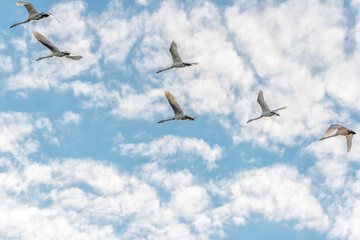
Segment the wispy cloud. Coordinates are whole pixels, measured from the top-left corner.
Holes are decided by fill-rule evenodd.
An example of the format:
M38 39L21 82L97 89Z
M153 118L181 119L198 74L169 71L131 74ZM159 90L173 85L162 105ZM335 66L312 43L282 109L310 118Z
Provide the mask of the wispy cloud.
M215 161L221 159L223 150L220 146L216 144L212 147L207 143L201 139L191 138L184 138L171 135L168 135L152 141L148 143L144 143L144 142L136 144L132 143L121 143L118 147L122 155L137 155L149 157L156 160L167 159L171 156L178 154L182 155L183 154L192 154L197 155L203 159L206 164L208 169L211 169L217 166Z
M238 173L233 179L223 180L213 185L211 189L221 197L225 203L219 210L218 214L220 214L226 218L231 220L237 225L245 225L247 221L251 221L251 213L258 213L263 214L266 219L273 221L296 220L298 222L295 228L313 228L319 231L326 231L330 226L330 222L328 217L324 212L321 205L311 192L311 180L300 175L295 168L281 165L277 165L269 168L262 168Z
M81 119L81 115L73 112L71 111L67 111L63 113L62 118L61 120L60 118L60 123L64 125L71 123L73 123L77 125L78 125Z
M14 112L0 112L0 153L11 153L16 159L21 159L27 156L28 154L36 152L39 146L39 141L33 136L34 132L40 131L51 141L55 141L56 143L57 139L51 136L52 126L48 118L35 118L30 114L26 113Z

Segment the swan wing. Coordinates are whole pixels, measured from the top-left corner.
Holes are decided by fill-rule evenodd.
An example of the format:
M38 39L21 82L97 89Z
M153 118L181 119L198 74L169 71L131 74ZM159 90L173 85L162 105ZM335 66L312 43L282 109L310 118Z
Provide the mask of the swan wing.
M173 95L167 90L165 91L164 92L164 93L168 101L174 112L176 116L184 116L184 114L180 106Z
M347 141L347 152L349 152L351 148L352 144L352 142L353 134L350 134L345 136Z
M285 109L287 109L286 105L285 107L282 107L271 111L275 112Z
M173 64L178 63L183 63L182 59L181 58L178 53L177 48L177 44L173 41L169 50L172 56L173 62Z
M337 133L340 133L344 131L346 131L348 130L344 127L340 125L336 124L332 124L327 130L325 134L325 136L329 136L335 132L337 129Z
M41 34L35 31L34 30L33 34L36 39L42 43L42 44L53 52L55 53L56 52L60 52L58 48L56 47Z
M68 58L69 58L73 60L79 60L83 58L82 56L70 54L71 55L64 56Z
M25 6L29 14L29 17L39 14L38 13L36 9L30 2L26 2L18 1L16 4L19 6Z
M264 100L263 94L262 90L260 90L258 96L257 101L259 104L262 110L262 112L266 112L270 111L269 107L268 106Z

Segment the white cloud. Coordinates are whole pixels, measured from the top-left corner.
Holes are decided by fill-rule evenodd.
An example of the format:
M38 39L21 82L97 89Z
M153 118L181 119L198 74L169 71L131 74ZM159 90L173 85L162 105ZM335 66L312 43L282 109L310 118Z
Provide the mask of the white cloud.
M328 216L324 213L321 205L313 195L311 191L311 180L302 176L297 172L297 169L281 165L278 165L273 167L256 169L239 173L232 179L219 181L221 182L212 186L214 193L216 193L228 203L221 207L219 212L223 214L227 218L231 218L236 225L245 225L247 221L251 221L251 213L260 213L270 221L296 220L298 222L296 227L300 229L305 228L315 229L322 232L328 230L330 223Z
M71 89L76 97L87 97L83 101L83 105L85 108L98 107L104 107L111 108L111 114L112 114L120 118L135 119L154 119L156 114L161 113L168 112L168 105L164 99L163 90L157 89L151 89L144 94L140 93L127 84L122 84L120 91L112 90L108 89L103 82L101 82L94 84L86 82L75 81L68 85L64 84L62 87L65 89ZM160 103L161 100L162 106Z
M200 156L206 164L208 169L211 169L217 166L215 162L216 160L221 159L223 150L220 146L216 144L212 147L207 143L201 139L191 138L185 137L187 138L177 137L172 135L168 135L155 140L154 140L149 143L140 143L136 144L130 143L123 143L119 144L119 149L122 155L137 155L151 157L152 159L159 160L173 156L179 152L187 154L192 154Z
M333 210L336 215L334 225L329 234L329 237L335 239L344 239L355 240L360 238L360 231L358 227L360 223L360 187L360 171L356 171L355 178L348 181L344 190L342 197L338 199L338 201L332 205Z
M70 123L74 123L74 124L78 125L81 119L81 116L78 114L71 111L66 111L68 112L64 112L61 121L60 119L61 124L65 125Z
M136 0L137 2L138 3L142 5L148 5L148 4L147 0Z
M34 132L41 130L45 137L49 138L50 140L54 139L50 134L52 131L52 127L49 119L45 118L33 118L31 114L16 112L0 112L0 153L11 153L15 157L19 159L28 155L28 154L36 152L39 146L39 142L33 136Z
M30 239L34 236L39 236L44 239L138 239L145 238L168 239L208 239L210 234L209 229L193 229L189 226L196 221L196 226L199 226L199 217L206 217L206 212L210 205L210 200L205 189L195 183L191 174L185 173L163 173L166 179L175 179L177 175L185 176L188 180L181 178L176 178L185 184L179 185L180 182L173 181L173 186L167 190L172 197L168 200L161 199L157 192L156 187L150 185L151 179L140 178L134 175L120 173L113 167L87 159L82 160L68 159L61 161L53 160L46 164L33 163L17 169L12 162L5 171L0 173L0 198L4 200L0 208L0 229L1 235L7 238L13 238ZM155 166L143 168L150 174L163 171ZM18 188L17 194L12 193ZM115 229L120 227L121 231ZM187 193L186 197L182 193Z
M133 174L119 172L115 167L88 159L69 159L59 160L53 159L47 163L29 163L21 167L10 161L5 164L5 169L0 174L0 199L4 200L0 208L0 233L7 238L31 239L35 235L45 239L61 239L70 237L76 239L153 239L217 239L225 237L223 226L239 222L243 218L250 219L250 212L258 212L271 221L297 220L297 227L309 227L320 231L328 228L328 221L317 201L310 192L310 181L299 175L295 169L284 166L241 172L234 178L210 184L211 192L220 194L221 202L219 207L213 207L213 198L208 192L207 185L198 182L197 178L187 170L171 172L161 168L155 163L146 164Z

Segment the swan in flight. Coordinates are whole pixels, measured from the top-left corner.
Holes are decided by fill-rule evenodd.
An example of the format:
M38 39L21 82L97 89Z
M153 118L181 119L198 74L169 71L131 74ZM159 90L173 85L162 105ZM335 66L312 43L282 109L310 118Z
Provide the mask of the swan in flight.
M50 13L43 13L45 12L38 13L36 9L30 2L26 2L18 1L16 4L19 6L25 6L29 14L28 19L25 21L18 23L13 24L10 28L12 28L18 25L26 23L32 21L37 21L41 19L49 17L49 16L54 18L54 19L60 23L60 21L54 16Z
M161 123L166 121L179 120L190 120L194 121L197 117L192 117L184 114L181 108L173 95L167 90L165 90L164 93L167 99L175 114L175 117L170 119L164 120L159 121L158 123Z
M354 134L356 134L355 132L340 125L334 124L332 124L327 130L325 134L325 137L322 137L319 141L333 137L338 136L344 136L346 137L347 145L347 152L349 152L351 148L352 144L352 139ZM335 134L331 135L336 129L337 131Z
M257 120L264 117L271 117L276 115L277 116L281 116L276 112L283 109L285 109L288 107L282 107L274 110L270 110L268 106L264 100L263 94L262 90L260 90L258 96L257 101L259 104L262 110L261 116L260 117L248 120L247 123L251 122L252 121Z
M174 68L180 68L187 67L193 65L198 65L199 63L197 62L193 63L189 63L183 62L177 51L177 44L173 41L169 50L172 56L173 62L172 66L168 68L162 69L157 71L156 73L160 73L160 72L168 70Z
M48 56L38 58L36 61L38 61L46 58L50 58L57 57L57 58L64 57L69 58L74 60L78 60L84 57L76 55L74 55L65 51L63 52L61 51L56 47L41 34L35 31L34 30L33 34L35 38L39 41L46 47L52 51L52 54Z

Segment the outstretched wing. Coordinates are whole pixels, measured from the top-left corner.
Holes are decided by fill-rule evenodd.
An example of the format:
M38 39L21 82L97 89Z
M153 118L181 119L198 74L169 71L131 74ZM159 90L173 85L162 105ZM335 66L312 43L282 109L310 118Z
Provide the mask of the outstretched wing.
M30 2L26 2L18 1L16 4L19 6L25 6L29 14L29 17L39 14L38 13L36 9Z
M262 90L260 90L258 96L257 101L259 104L262 110L262 112L266 112L271 110L269 108L268 106L264 100L263 94Z
M173 62L174 63L183 63L183 62L177 51L177 44L173 41L169 50L172 56Z
M33 34L35 38L39 41L45 46L53 52L60 52L58 48L56 47L41 34L35 31L34 30Z
M347 141L347 152L349 152L351 148L352 144L352 142L353 134L350 134L345 136Z
M279 109L272 110L272 112L276 112L287 108L286 105L285 107L277 108Z
M346 128L340 125L336 124L332 124L327 130L325 134L325 136L328 136L334 133L334 131L339 130L337 131L341 131L346 130Z
M184 116L184 114L181 108L173 95L167 90L165 91L164 92L164 93L175 114L177 116Z
M65 56L65 57L75 60L79 60L83 58L82 56L70 54L70 55Z

